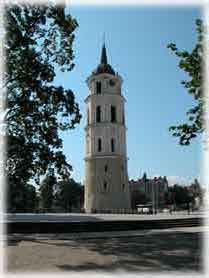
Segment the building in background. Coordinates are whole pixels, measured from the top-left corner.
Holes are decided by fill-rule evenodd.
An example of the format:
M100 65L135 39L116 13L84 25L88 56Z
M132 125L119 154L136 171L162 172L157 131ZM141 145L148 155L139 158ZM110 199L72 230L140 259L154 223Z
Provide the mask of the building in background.
M168 192L168 182L166 177L161 177L147 178L146 172L141 179L140 177L138 180L133 180L133 179L129 181L131 199L132 201L132 208L135 209L137 205L142 204L152 204L152 205L156 210L164 207L166 201L166 197Z
M86 139L85 175L85 203L84 207L86 212L118 212L125 209L130 209L130 195L127 169L126 138L125 113L124 107L125 99L121 92L122 78L113 69L108 63L107 58L105 45L103 45L100 63L87 80L89 90L89 94L85 100L87 112Z

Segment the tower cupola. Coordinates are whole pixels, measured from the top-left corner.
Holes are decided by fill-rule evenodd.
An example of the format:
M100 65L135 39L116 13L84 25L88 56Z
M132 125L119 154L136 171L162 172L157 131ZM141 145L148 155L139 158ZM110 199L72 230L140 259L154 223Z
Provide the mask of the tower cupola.
M110 64L108 64L107 54L106 50L105 43L104 43L102 48L100 64L97 67L92 73L93 75L97 75L103 73L108 73L114 75L115 75L115 72Z

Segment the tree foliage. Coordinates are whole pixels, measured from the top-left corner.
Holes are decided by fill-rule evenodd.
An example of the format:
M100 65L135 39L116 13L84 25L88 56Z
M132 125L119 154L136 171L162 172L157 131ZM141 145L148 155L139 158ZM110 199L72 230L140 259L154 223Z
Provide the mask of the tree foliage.
M47 6L29 5L10 5L5 8L4 18L5 32L6 34L4 44L6 69L4 75L4 80L7 92L5 118L6 127L5 131L5 135L7 139L6 168L6 172L9 184L21 188L33 177L38 181L39 177L52 169L59 175L64 177L69 176L72 167L66 160L65 156L62 151L62 141L58 132L74 128L80 121L81 115L80 115L78 103L76 103L74 94L71 89L54 85L53 82L57 71L71 71L74 66L72 61L74 57L72 47L75 36L74 32L78 25L77 21L69 14L66 14L64 6L59 6L52 4Z
M189 192L188 188L186 187L175 184L171 189L172 197L172 198L176 205L179 205L187 203L192 201L192 199Z
M40 192L40 197L41 205L44 209L48 209L52 208L54 197L54 188L56 183L56 179L52 173L48 174L42 182L39 190Z
M66 212L70 212L72 209L72 207L76 207L81 208L79 207L83 204L84 198L84 189L82 185L76 182L72 179L67 179L58 182L55 188L56 193L55 194L56 205L59 207L63 208Z
M178 137L180 145L189 145L194 137L195 138L198 134L203 132L204 128L203 123L203 106L204 102L203 95L203 68L202 70L203 62L203 44L205 33L202 22L199 18L196 22L197 40L196 45L193 50L189 52L185 50L181 51L178 49L174 43L170 43L167 47L180 59L178 66L187 73L189 77L189 80L181 82L188 92L195 100L195 106L191 108L187 111L188 122L176 126L172 126L168 129L172 132L172 135Z
M7 189L9 194L7 194L7 211L10 212L33 212L37 209L38 203L38 198L37 194L36 189L32 184L19 184L21 185L13 184L14 185L8 184L8 188Z
M137 207L137 205L141 204L145 204L151 201L146 195L144 192L141 192L137 190L135 190L131 192L131 207L132 209L136 209Z

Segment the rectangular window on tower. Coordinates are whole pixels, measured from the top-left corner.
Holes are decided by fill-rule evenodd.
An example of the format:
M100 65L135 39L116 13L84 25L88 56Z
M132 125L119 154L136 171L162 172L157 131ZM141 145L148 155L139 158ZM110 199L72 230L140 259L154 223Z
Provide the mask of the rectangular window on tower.
M96 82L96 94L101 94L101 82Z
M96 108L96 122L99 123L101 122L101 108L102 107L98 106Z
M112 137L111 142L111 151L114 152L115 152L115 141Z
M98 140L98 152L101 152L102 150L102 141L100 137Z
M125 117L123 113L122 118L122 123L125 124Z
M116 107L115 106L111 106L111 122L116 122Z

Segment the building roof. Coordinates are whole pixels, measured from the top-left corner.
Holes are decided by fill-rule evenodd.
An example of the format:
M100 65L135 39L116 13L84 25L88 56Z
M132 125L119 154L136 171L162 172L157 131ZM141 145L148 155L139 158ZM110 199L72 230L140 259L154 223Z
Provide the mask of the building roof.
M93 75L97 75L103 73L108 73L114 75L115 75L115 72L110 64L108 64L108 62L106 50L105 44L104 42L102 49L100 63L97 67L92 73Z

